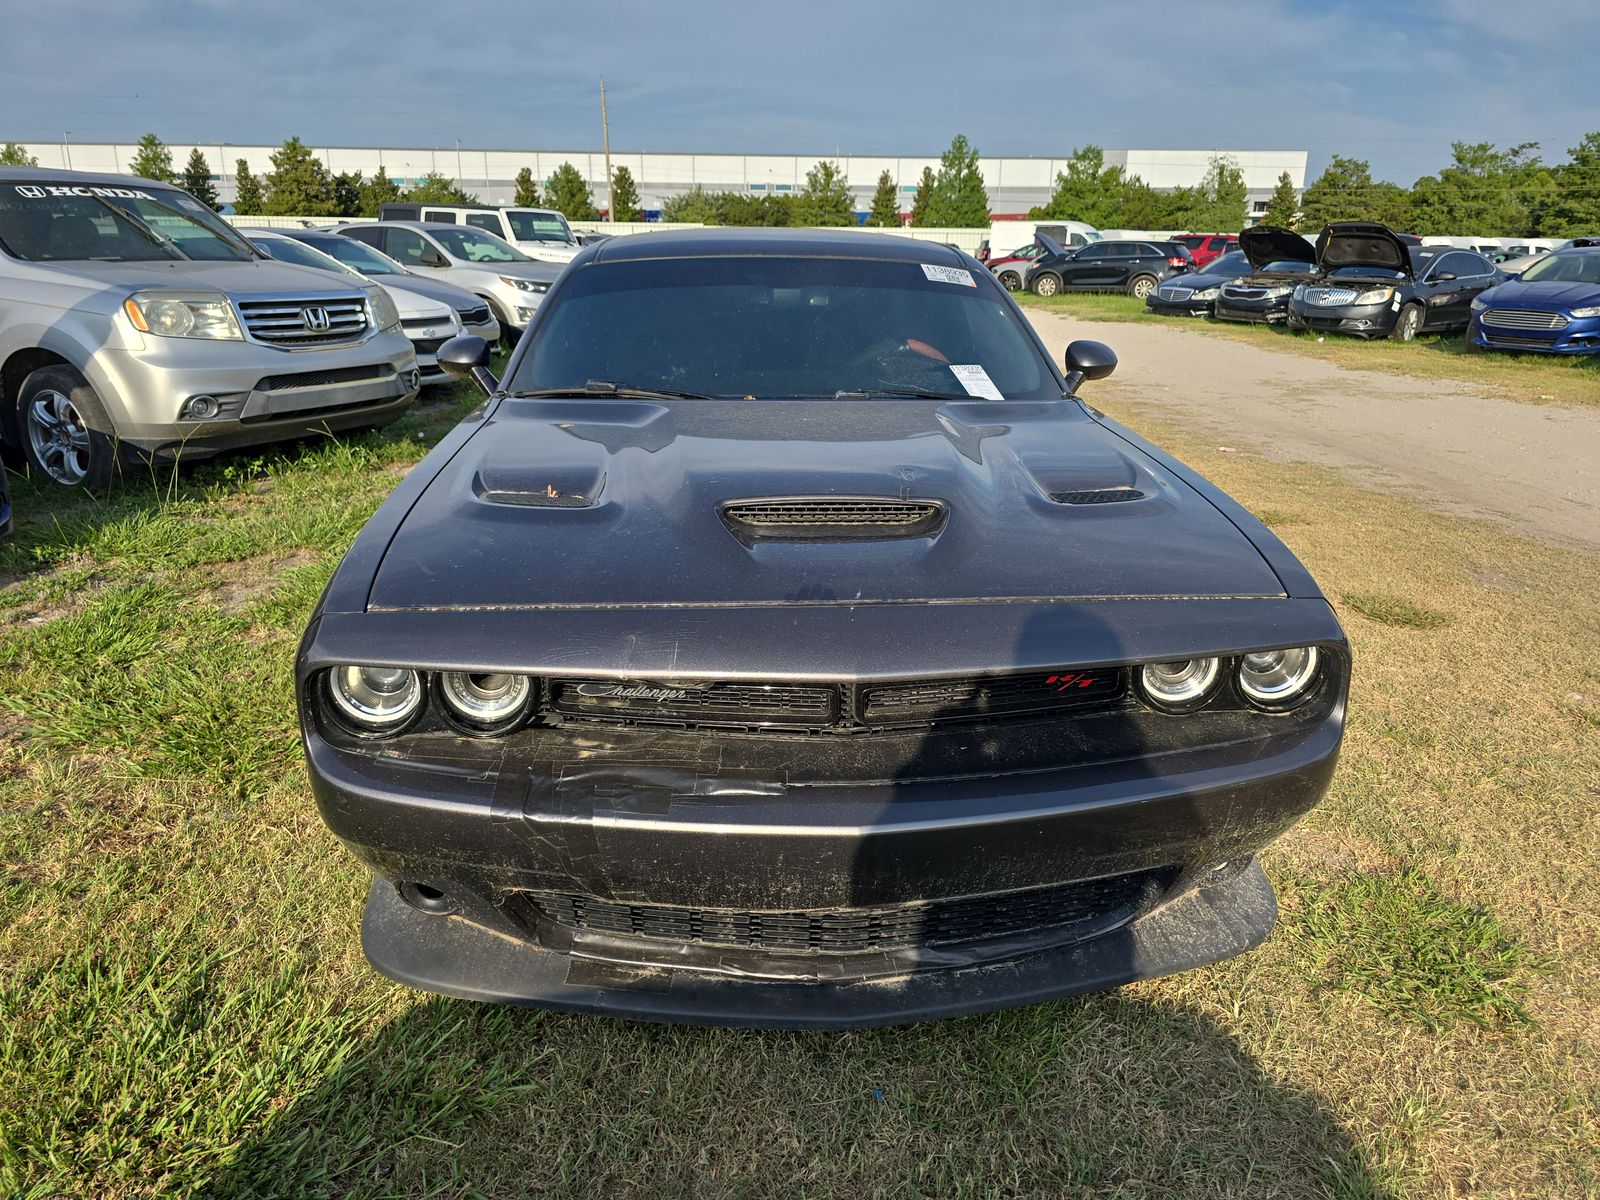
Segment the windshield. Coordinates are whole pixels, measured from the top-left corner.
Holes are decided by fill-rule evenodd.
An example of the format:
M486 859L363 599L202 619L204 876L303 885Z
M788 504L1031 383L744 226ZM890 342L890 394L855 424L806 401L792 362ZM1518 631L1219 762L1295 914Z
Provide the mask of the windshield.
M318 250L287 237L277 238L249 238L253 245L274 260L301 265L320 270L358 276L357 272Z
M1554 253L1543 258L1529 267L1520 277L1523 282L1552 282L1600 284L1600 254L1580 252L1568 253Z
M38 184L0 184L0 246L15 257L31 261L88 261L121 262L180 260L249 260L255 257L246 243L206 206L184 193L157 187L141 188L42 182Z
M1277 260L1268 263L1262 270L1266 272L1286 272L1309 273L1313 270L1314 264L1300 260Z
M575 244L574 236L564 217L559 214L516 210L505 210L505 216L517 240L557 243L567 245Z
M570 277L549 299L531 346L510 384L510 390L581 389L591 380L649 389L685 391L732 398L795 399L888 389L963 398L970 394L1013 399L1060 398L1061 386L992 281L979 280L960 268L925 268L921 263L839 258L790 258L768 256L647 260L591 266Z
M454 258L474 263L481 262L501 263L508 262L529 262L533 261L499 237L470 227L428 229L428 235L436 241Z
M1339 266L1329 273L1331 277L1394 278L1406 278L1405 273L1391 268L1369 265Z
M1231 252L1214 259L1197 273L1207 273L1227 275L1235 275L1243 273L1250 268L1244 254L1237 252Z
M374 248L354 239L340 235L330 235L324 237L297 239L361 274L371 276L408 274L401 265Z

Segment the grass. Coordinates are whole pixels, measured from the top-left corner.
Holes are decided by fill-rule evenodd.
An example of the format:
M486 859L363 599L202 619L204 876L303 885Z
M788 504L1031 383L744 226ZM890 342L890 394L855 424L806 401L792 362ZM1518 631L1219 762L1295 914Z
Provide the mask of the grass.
M1018 292L1020 304L1087 320L1161 324L1210 336L1229 338L1307 356L1353 369L1375 370L1425 379L1467 384L1499 396L1524 402L1570 406L1600 406L1600 355L1570 358L1498 352L1468 355L1462 334L1424 334L1407 343L1289 330L1281 326L1250 325L1191 318L1179 318L1149 313L1143 302L1121 294L1075 293L1046 298Z
M19 534L0 551L0 1188L8 1196L995 1196L1056 1197L1578 1195L1600 1192L1600 738L1600 663L1575 649L1600 643L1600 563L1352 485L1337 473L1218 449L1172 428L1144 427L1275 525L1341 604L1357 662L1346 750L1329 798L1265 857L1282 899L1282 927L1257 951L1219 966L1098 996L935 1025L822 1036L669 1028L452 1003L388 985L363 964L356 935L366 877L324 831L304 781L293 722L289 666L306 614L348 541L406 467L473 402L460 392L383 433L228 460L97 501L62 501L15 478Z

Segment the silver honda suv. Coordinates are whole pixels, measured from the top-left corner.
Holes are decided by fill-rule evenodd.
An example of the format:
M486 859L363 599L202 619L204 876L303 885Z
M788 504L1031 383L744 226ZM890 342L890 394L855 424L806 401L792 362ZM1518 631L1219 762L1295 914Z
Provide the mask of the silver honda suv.
M385 424L401 416L418 392L417 363L392 301L379 286L265 258L199 201L176 188L134 177L0 166L0 438L23 453L31 469L64 486L97 489L112 485L130 455L165 462L203 458L224 449Z

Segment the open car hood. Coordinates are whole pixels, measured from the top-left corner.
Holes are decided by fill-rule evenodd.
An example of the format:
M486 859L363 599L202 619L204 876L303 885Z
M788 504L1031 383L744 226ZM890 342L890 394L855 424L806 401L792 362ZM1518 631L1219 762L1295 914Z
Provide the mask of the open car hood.
M1241 231L1238 241L1239 247L1253 268L1258 271L1270 263L1280 261L1298 261L1313 265L1316 260L1316 250L1303 236L1290 230L1274 226L1258 226Z
M1414 277L1407 245L1394 231L1382 223L1349 221L1329 223L1318 238L1315 257L1318 270L1323 273L1346 267L1365 267L1398 272L1409 278Z

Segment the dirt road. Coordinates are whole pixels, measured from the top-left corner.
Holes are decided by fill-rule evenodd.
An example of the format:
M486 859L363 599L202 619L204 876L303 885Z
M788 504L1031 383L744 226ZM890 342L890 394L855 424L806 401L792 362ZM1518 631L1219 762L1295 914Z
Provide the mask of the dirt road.
M1072 338L1087 337L1106 342L1119 354L1119 366L1112 380L1087 386L1085 396L1103 395L1136 414L1145 411L1217 437L1219 442L1286 460L1302 460L1344 468L1375 487L1416 494L1457 512L1498 519L1519 530L1563 544L1600 552L1600 409L1564 409L1523 404L1478 394L1469 387L1344 368L1308 358L1196 333L1175 320L1173 327L1086 321L1031 309L1029 315L1057 359Z

